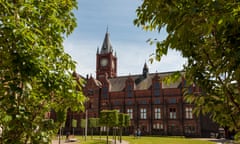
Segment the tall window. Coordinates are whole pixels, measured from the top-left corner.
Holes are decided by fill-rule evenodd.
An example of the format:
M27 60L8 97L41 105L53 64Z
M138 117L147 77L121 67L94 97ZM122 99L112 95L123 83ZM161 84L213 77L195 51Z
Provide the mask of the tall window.
M140 119L147 119L147 112L146 108L141 108L140 111Z
M171 119L176 119L176 108L170 108L169 111L170 116L169 114L170 118Z
M153 87L153 95L156 96L160 96L160 84L157 80L157 82L154 82Z
M161 109L159 108L155 108L155 119L161 119Z
M192 119L193 117L192 108L191 107L187 107L185 108L185 112L186 116L185 114L186 118L187 119Z
M107 99L108 97L108 88L106 86L102 88L102 95L103 99Z
M192 94L193 92L193 87L191 85L188 89L188 94Z
M127 87L127 97L133 97L133 90L132 85L128 84Z
M127 109L127 114L129 115L130 119L133 119L133 109Z

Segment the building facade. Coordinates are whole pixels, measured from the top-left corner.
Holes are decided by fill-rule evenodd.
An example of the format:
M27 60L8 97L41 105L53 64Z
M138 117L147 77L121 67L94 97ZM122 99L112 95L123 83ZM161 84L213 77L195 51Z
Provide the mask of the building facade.
M208 118L196 117L193 113L194 105L185 102L183 98L183 90L186 86L184 76L174 83L168 84L164 83L163 79L174 72L154 73L149 73L149 69L146 63L143 66L142 73L137 75L117 76L117 58L113 50L109 37L109 33L107 31L101 49L97 49L96 60L96 78L89 76L86 77L86 83L84 89L84 94L90 99L86 104L87 116L89 118L93 117L98 118L101 110L111 110L115 109L122 113L129 113L131 120L131 126L125 129L125 134L132 134L136 128L140 128L142 134L151 135L181 135L194 137L209 136L210 133L217 132L217 126L211 122ZM81 113L69 113L67 121L71 122L71 118L77 119L79 122L86 117L86 112ZM198 93L200 92L199 88L192 85L187 88L189 93ZM81 132L80 127L78 132ZM68 126L71 127L70 123ZM204 121L200 120L204 119Z

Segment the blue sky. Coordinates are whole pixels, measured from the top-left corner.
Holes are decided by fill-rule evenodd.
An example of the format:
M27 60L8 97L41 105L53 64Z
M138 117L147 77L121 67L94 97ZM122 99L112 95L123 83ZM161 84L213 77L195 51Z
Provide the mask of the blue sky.
M162 58L161 62L155 62L152 64L149 63L149 57L155 50L155 46L150 46L146 41L150 38L156 38L160 40L164 39L166 37L166 33L164 32L159 33L155 32L144 32L141 28L134 26L133 21L136 17L136 13L135 11L140 4L141 4L141 0L78 0L78 10L75 11L78 26L70 36L65 39L64 43L65 51L71 55L73 59L77 62L77 72L84 76L91 73L95 78L96 64L96 52L98 47L101 48L107 28L110 35L110 40L114 50L117 54L118 63L118 67L117 71L119 76L124 75L134 74L138 74L142 73L142 69L145 62L147 62L149 69L151 73L158 72L163 72L170 71L181 70L184 63L184 59L180 55L179 53L174 51L170 51L168 55Z

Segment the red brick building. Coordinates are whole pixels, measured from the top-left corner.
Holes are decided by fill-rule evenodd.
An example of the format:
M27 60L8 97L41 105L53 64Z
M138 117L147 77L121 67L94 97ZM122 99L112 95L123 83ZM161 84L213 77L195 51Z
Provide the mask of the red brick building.
M109 38L109 33L107 32L104 39L103 44L100 50L97 50L96 59L96 78L91 76L86 78L86 84L84 88L84 93L89 99L86 105L86 109L88 110L88 117L98 117L101 110L108 109L116 109L123 113L128 113L131 118L131 127L125 130L125 132L131 134L135 129L140 128L143 134L160 135L181 135L198 137L205 136L209 136L211 132L217 132L217 126L204 116L197 117L193 115L193 105L184 102L183 97L183 89L185 86L184 76L176 82L169 84L165 84L162 80L173 72L157 73L150 73L147 64L145 63L142 70L142 73L137 75L117 76L117 58L113 51ZM70 122L72 117L76 119L80 122L80 119L85 118L85 113L69 113L68 120ZM188 88L190 93L191 92L199 93L199 88L192 86Z

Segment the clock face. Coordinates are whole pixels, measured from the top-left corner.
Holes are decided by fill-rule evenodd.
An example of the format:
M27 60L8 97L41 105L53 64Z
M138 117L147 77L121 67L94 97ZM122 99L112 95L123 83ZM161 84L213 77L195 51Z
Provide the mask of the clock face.
M105 58L103 58L103 60L102 58L100 62L101 66L106 66L108 64L108 60Z

